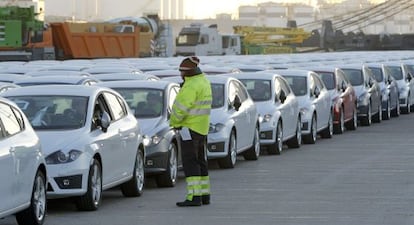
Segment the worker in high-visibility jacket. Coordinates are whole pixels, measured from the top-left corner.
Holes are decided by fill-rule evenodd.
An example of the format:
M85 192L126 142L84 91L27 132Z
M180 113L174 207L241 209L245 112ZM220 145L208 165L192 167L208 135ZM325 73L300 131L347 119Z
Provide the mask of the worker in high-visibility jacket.
M210 116L212 97L211 86L209 81L198 67L199 60L196 56L185 58L181 63L179 68L182 77L184 81L172 107L172 111L170 119L170 125L179 130L181 137L181 153L183 164L183 168L186 179L187 187L187 195L184 201L175 203L178 206L198 206L210 204L210 181L208 173L207 152L207 135L209 130Z

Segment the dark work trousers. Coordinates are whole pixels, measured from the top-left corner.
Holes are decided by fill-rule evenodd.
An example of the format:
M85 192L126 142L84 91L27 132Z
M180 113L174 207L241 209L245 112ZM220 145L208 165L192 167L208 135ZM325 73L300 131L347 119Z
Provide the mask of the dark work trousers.
M182 144L181 154L183 163L183 167L184 173L186 177L197 176L208 176L208 172L207 149L207 135L202 135L194 131L190 130L190 133L192 140L184 141L181 142Z

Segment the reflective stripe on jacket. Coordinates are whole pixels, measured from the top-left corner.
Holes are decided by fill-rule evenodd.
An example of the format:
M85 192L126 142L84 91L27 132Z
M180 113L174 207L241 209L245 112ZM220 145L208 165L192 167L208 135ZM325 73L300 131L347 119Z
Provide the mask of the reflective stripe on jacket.
M173 127L187 127L192 130L200 134L204 135L208 134L210 119L210 115L212 99L211 86L209 81L203 74L199 74L194 76L189 77L185 77L185 81L184 84L177 95L174 103L172 109L170 120L170 125Z

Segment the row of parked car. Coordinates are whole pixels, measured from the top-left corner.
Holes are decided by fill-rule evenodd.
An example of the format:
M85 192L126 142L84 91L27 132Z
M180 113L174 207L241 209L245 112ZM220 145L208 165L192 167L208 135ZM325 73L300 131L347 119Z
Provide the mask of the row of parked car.
M101 203L102 191L118 186L125 197L135 197L143 194L145 178L153 177L159 187L174 187L177 181L177 175L182 165L179 133L169 126L169 115L182 81L176 66L182 58L153 58L149 59L110 59L73 61L68 62L36 61L25 63L8 62L0 63L0 71L8 71L0 75L0 81L6 82L1 90L0 107L0 156L1 178L8 181L0 184L1 199L0 218L14 213L19 224L42 224L45 220L47 199L72 197L79 210L97 210ZM357 129L358 125L368 126L375 122L380 122L412 111L414 102L414 80L412 76L414 66L400 60L412 57L407 53L399 53L400 57L386 62L381 57L375 62L363 62L362 58L370 53L359 53L360 63L348 63L343 60L355 58L353 54L325 54L319 54L320 62L310 55L289 55L291 62L274 64L287 56L281 56L209 57L201 57L201 68L211 83L213 97L210 126L208 137L208 159L217 161L220 168L235 168L239 155L248 160L257 160L265 150L268 154L281 154L285 147L298 148L303 144L316 144L318 137L330 138L335 134ZM244 66L215 66L223 62L232 65L232 61L237 61ZM150 60L158 62L151 68ZM375 55L387 56L387 52L379 53ZM170 68L155 66L170 64ZM140 68L147 69L144 74ZM124 67L132 70L127 72Z

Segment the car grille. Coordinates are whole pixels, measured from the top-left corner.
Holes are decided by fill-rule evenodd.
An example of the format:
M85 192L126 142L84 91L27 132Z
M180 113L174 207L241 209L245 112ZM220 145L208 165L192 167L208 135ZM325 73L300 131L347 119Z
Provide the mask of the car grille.
M304 122L303 124L302 122L302 130L308 130L309 129L308 126L309 128L308 122Z

